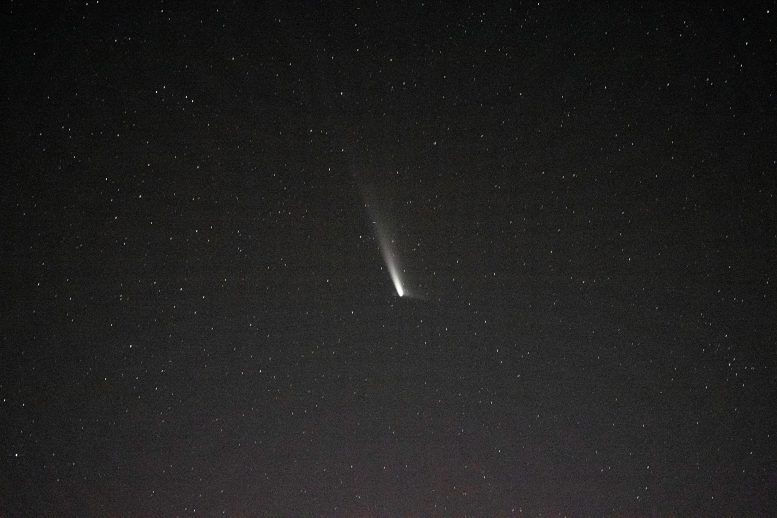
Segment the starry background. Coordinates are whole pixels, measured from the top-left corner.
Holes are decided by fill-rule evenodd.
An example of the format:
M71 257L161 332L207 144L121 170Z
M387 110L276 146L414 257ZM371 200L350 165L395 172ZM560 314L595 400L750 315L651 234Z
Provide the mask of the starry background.
M2 17L2 278L0 338L0 515L332 515L777 515L777 363L776 348L777 59L774 4L656 2L585 6L564 2L500 2L485 9L438 3L226 3L202 7L187 2L6 3ZM406 282L425 299L397 298L383 262L363 192L369 192L384 225L391 228Z

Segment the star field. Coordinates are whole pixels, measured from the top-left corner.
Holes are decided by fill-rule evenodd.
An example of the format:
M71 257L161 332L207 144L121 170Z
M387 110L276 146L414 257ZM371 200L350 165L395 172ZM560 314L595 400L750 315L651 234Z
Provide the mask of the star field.
M0 509L2 516L598 516L764 516L777 514L777 295L775 288L777 245L777 59L774 3L576 5L564 2L498 2L490 6L444 4L231 2L216 6L168 2L115 3L6 4L2 19L2 153L6 179L0 193L3 295L0 311Z

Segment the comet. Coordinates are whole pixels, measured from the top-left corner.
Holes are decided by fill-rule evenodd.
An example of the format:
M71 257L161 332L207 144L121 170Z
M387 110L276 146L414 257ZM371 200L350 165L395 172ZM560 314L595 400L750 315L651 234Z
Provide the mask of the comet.
M381 209L381 198L375 195L372 184L363 182L356 173L357 169L354 164L352 172L359 186L365 208L370 218L382 257L397 296L401 298L417 298L415 293L406 289L406 283L404 278L404 271L399 260L396 248L396 243L392 235L390 221L384 218Z
M400 268L392 247L392 241L384 235L376 223L379 244L381 252L392 282L399 297L405 296L405 292L400 273Z

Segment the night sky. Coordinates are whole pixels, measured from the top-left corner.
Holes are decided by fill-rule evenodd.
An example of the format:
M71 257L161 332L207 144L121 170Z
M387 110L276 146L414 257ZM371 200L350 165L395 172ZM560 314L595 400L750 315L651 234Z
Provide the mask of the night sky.
M491 5L313 2L309 3L90 2L10 2L2 10L0 246L0 516L354 515L367 516L658 516L777 515L777 8L774 3L706 2L505 2Z

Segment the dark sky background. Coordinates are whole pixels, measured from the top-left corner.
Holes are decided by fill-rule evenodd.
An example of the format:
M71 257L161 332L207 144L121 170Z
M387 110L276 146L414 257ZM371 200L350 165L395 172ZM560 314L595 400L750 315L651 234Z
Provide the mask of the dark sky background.
M773 2L617 2L610 6L550 1L461 6L446 3L225 3L202 7L186 2L102 2L5 3L2 19L2 126L0 370L0 516L342 515L623 516L777 515L777 259L777 9ZM391 232L404 280L422 298L397 297L381 255L374 219Z

